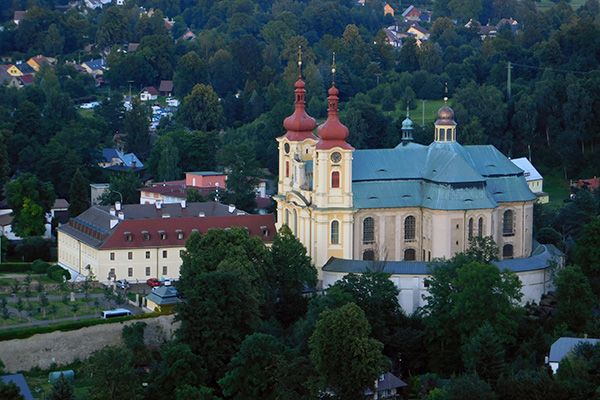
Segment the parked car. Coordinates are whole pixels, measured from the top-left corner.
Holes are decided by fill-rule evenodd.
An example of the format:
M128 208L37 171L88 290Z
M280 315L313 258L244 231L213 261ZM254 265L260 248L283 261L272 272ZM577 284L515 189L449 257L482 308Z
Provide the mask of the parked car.
M151 287L157 287L161 285L159 280L156 278L150 278L147 280L147 284Z
M162 280L161 283L163 286L171 286L172 284L172 283L171 279L167 279L169 278Z
M116 282L116 286L121 289L127 289L130 287L130 283L126 280L117 280Z

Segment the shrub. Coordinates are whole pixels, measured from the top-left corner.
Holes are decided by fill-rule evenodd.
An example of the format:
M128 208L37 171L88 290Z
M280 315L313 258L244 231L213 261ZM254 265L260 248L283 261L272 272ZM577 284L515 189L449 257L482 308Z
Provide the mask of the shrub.
M42 274L47 273L47 271L50 266L50 264L42 260L38 259L31 264L31 270L36 274Z
M50 255L50 241L47 240L41 237L29 237L24 239L16 245L16 250L17 256L25 261L29 261L30 262L37 259L49 259Z
M31 269L31 263L13 262L3 262L0 266L0 272L19 273L26 273L30 271Z
M71 279L71 277L70 272L56 264L49 267L46 272L49 278L57 282L64 282L62 281L67 280Z

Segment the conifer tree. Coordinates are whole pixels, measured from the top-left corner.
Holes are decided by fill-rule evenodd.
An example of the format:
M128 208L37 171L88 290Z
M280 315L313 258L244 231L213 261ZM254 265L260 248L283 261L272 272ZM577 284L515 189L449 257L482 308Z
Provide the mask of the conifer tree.
M60 377L54 384L52 392L49 398L51 400L73 400L73 389L71 385L68 381L64 376L65 375L61 373Z
M69 193L69 212L72 217L79 215L89 207L88 182L82 174L80 169L77 169L71 181Z

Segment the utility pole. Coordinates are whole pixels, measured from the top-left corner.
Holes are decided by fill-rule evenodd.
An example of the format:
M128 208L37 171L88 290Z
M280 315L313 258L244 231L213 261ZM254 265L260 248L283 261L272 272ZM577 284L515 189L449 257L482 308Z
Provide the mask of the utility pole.
M510 61L508 61L507 66L507 97L509 101L511 98L511 74L512 66Z

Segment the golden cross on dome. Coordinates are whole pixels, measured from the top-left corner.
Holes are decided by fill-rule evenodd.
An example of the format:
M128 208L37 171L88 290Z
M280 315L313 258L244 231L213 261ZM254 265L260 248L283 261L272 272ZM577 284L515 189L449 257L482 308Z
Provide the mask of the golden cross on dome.
M300 44L298 47L298 60L297 62L299 74L300 79L302 76L302 48Z
M332 84L335 84L335 80L336 66L335 56L335 52L333 52L332 59L332 64L331 68L332 76Z

